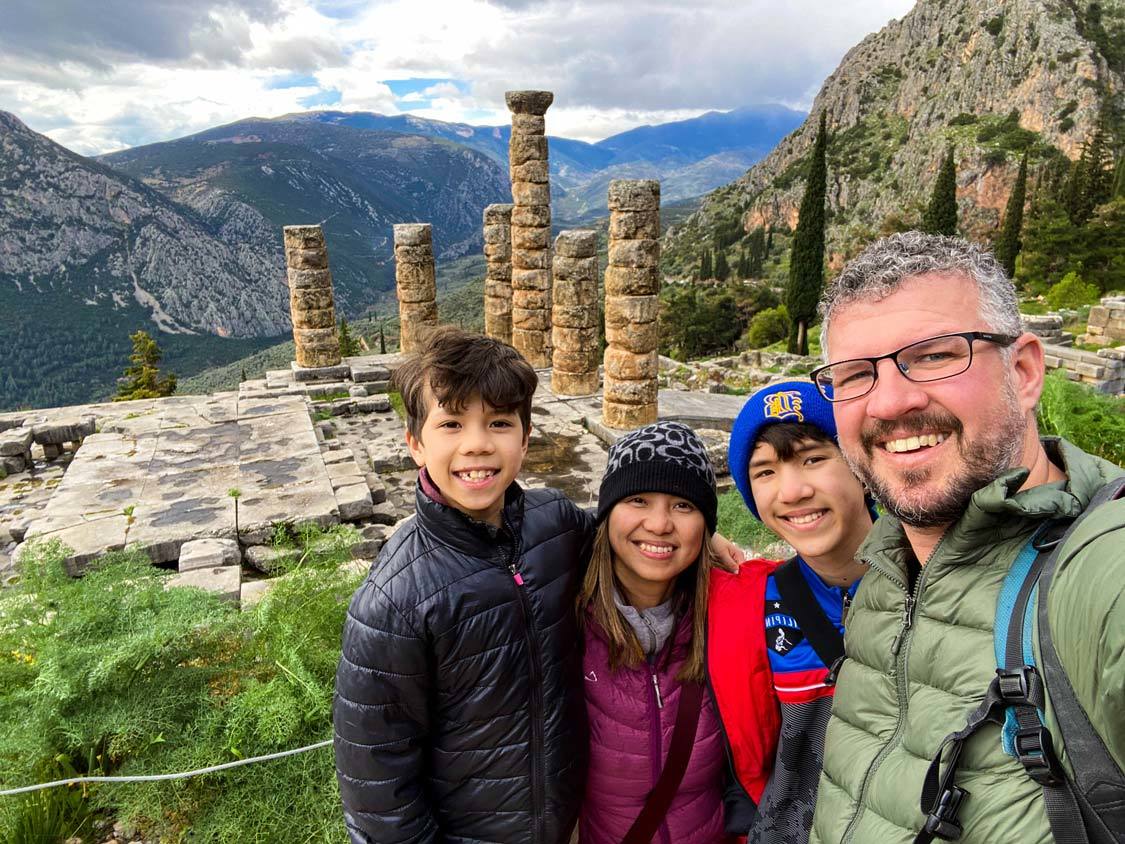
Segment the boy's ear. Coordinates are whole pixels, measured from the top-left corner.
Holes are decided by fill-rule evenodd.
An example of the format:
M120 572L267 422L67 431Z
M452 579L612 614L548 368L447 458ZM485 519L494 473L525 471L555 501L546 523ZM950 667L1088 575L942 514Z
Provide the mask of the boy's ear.
M425 450L420 438L414 436L408 427L405 432L405 440L413 460L419 468L425 467Z
M528 449L531 429L529 424L523 431L523 437L521 455L521 459L525 457Z

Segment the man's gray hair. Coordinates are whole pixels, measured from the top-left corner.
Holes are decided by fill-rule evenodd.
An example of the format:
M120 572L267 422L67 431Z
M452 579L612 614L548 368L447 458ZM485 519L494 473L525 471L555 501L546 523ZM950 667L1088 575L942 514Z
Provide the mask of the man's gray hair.
M848 264L825 292L820 303L822 318L822 345L825 361L829 360L827 340L830 322L840 309L855 302L877 302L896 292L906 279L925 274L962 275L974 282L978 292L979 314L989 331L1017 336L1022 333L1015 287L991 252L982 246L959 238L908 231L877 240Z

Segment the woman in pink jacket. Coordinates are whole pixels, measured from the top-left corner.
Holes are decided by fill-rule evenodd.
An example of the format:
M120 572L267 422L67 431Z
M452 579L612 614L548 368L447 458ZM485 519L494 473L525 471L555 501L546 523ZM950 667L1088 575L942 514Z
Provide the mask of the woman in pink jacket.
M711 697L704 693L704 638L711 536L715 530L717 504L714 475L704 447L689 427L664 421L629 433L610 447L608 467L600 488L597 532L578 607L585 641L583 671L590 730L590 759L586 794L579 825L580 844L717 844L724 841L722 797L725 759L720 726Z

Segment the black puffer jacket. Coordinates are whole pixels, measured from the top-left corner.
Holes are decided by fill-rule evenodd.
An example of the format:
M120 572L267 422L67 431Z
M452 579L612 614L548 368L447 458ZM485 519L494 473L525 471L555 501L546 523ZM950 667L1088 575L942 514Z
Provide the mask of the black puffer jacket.
M336 682L334 717L336 764L350 840L367 844L407 842L489 842L495 844L562 844L576 818L583 794L586 744L579 647L574 604L593 520L556 490L523 490L514 483L506 495L503 529L497 531L427 497L418 487L416 518L395 532L350 604Z

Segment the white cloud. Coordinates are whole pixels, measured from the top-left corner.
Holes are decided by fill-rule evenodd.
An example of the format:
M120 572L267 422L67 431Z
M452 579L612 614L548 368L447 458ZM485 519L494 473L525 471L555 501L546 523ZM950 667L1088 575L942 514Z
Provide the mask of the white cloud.
M340 95L333 108L411 114L449 121L506 124L505 89L546 87L557 95L547 120L550 133L592 140L639 125L693 116L703 111L771 101L807 108L820 84L854 43L910 8L913 0L796 0L792 2L709 0L535 0L386 0L364 3L340 0L204 0L190 7L178 0L109 0L106 29L128 19L127 31L111 40L84 36L81 26L99 27L80 0L64 0L76 10L70 23L47 20L41 10L48 0L18 0L20 49L8 53L0 73L0 106L77 151L88 154L175 137L249 116L273 116L305 109L303 101ZM413 95L396 97L385 81L412 78L443 80ZM312 77L292 87L270 87L279 74ZM0 35L0 49L17 37Z

